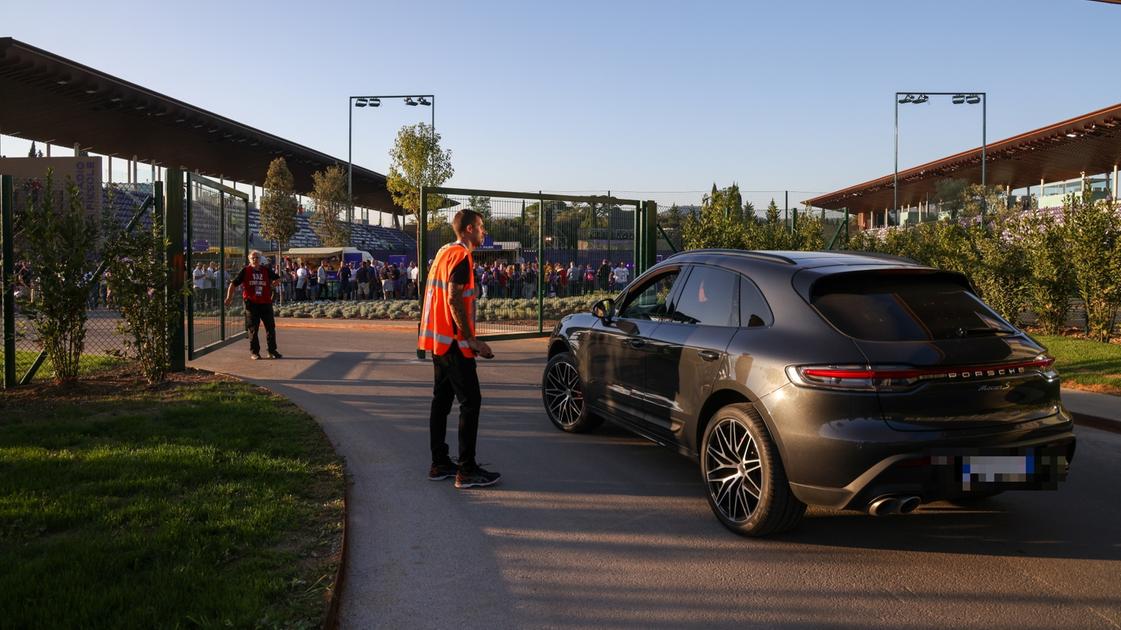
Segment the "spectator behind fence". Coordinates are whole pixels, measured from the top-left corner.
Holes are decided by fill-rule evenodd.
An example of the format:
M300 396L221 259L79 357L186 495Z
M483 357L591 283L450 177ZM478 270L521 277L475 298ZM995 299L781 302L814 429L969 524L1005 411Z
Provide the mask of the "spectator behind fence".
M345 263L340 265L338 273L338 299L343 300L350 299L350 279L351 271L349 265Z
M616 289L621 289L629 283L630 275L630 271L626 266L624 262L620 261L613 272L613 277Z
M411 299L416 299L418 295L419 268L415 262L410 262L408 269L408 297Z
M363 300L369 299L370 295L370 270L369 261L363 260L360 267L355 271L355 278L357 283L358 299Z

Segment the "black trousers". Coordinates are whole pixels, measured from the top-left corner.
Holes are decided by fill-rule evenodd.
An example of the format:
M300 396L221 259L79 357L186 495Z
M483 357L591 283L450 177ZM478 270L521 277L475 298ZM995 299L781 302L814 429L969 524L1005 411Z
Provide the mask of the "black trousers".
M251 352L255 354L260 354L260 344L258 336L260 324L264 324L266 331L266 337L268 352L277 352L276 331L272 303L259 304L245 301L245 324L249 336Z
M465 357L454 343L445 355L433 355L434 371L434 388L430 414L430 444L433 463L447 461L449 448L446 443L447 419L454 400L458 400L460 409L458 433L459 459L460 466L475 466L477 434L481 404L481 394L475 359Z

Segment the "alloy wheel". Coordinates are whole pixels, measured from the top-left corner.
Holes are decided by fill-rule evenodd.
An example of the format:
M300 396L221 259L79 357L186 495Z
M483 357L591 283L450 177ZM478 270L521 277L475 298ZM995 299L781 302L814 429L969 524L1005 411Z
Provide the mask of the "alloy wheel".
M584 399L579 375L577 369L570 363L566 361L558 361L552 365L546 377L544 396L547 408L551 416L561 425L566 428L572 427L580 420L584 406Z
M725 418L717 421L708 442L705 454L705 477L713 503L725 518L736 523L742 523L749 519L760 503L763 484L763 473L761 457L755 441L746 426L731 418Z

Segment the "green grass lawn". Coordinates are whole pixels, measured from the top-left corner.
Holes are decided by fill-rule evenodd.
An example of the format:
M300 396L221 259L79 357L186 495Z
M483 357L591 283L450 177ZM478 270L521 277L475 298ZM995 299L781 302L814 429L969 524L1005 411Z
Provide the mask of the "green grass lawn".
M211 626L236 627L318 627L323 617L325 596L337 567L343 512L344 481L342 465L314 420L290 403L251 385L196 373L178 376L168 385L150 388L116 370L64 390L46 384L0 394L0 594L0 627L138 628Z
M1063 385L1105 393L1121 395L1121 345L1105 343L1083 339L1061 336L1033 335L1034 338L1047 347L1050 354L1056 358L1056 365L1062 377Z
M120 365L126 361L120 358L108 355L90 354L83 354L79 360L79 368L80 378ZM36 351L16 350L17 379L21 379L40 353ZM54 372L50 359L46 359L36 373L32 381L40 381L53 380ZM5 354L0 348L0 365L3 365Z

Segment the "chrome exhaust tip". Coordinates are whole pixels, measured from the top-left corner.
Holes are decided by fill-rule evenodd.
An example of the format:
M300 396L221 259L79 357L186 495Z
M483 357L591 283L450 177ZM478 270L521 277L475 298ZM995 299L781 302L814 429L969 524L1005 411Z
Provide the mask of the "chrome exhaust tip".
M900 508L900 501L896 497L888 496L884 496L871 501L868 506L867 510L870 515L878 517L897 513Z
M900 514L907 514L912 512L919 507L921 500L919 496L910 496L902 498L899 502L899 507L898 509Z

